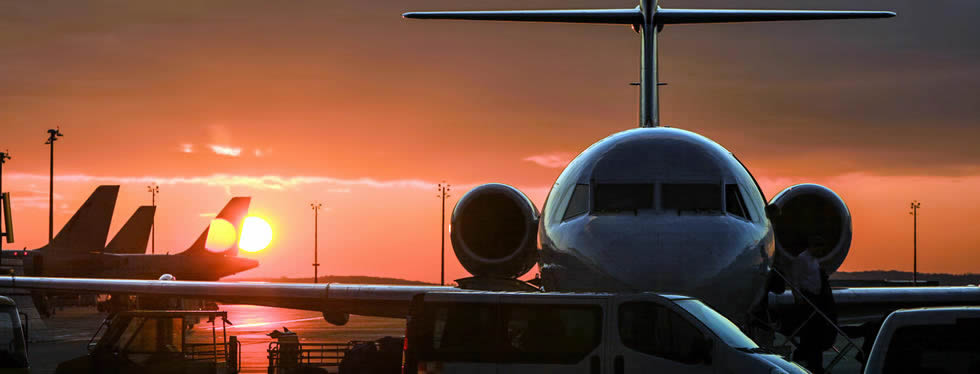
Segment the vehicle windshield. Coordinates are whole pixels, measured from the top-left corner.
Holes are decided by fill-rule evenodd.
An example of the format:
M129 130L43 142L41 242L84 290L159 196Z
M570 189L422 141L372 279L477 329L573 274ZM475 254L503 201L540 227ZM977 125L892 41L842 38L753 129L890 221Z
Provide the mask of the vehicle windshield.
M0 368L24 368L28 367L28 362L23 334L20 324L20 320L15 307L11 306L0 307Z
M741 332L738 327L729 320L714 310L697 300L693 299L687 299L683 300L677 300L676 303L703 323L711 330L726 344L734 348L754 349L759 347L756 343Z

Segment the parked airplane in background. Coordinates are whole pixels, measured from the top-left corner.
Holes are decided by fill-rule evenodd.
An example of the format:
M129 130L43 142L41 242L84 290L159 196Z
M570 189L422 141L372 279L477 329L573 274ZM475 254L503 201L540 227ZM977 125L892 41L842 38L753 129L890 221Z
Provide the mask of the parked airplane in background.
M475 187L460 199L453 210L451 239L456 256L473 277L458 281L462 288L502 291L532 287L517 279L537 263L541 270L541 288L546 291L667 292L698 297L744 328L759 308L768 308L776 319L786 316L781 309L794 304L791 294L776 296L766 292L766 281L788 256L800 251L809 237L819 236L828 244L818 252L822 268L830 274L847 258L851 239L851 218L845 203L831 189L811 183L789 187L768 201L751 174L731 152L696 132L660 127L657 94L657 34L664 26L676 24L893 17L892 12L834 11L663 9L653 0L643 0L638 7L629 9L452 12L405 13L406 18L592 23L631 25L642 40L640 128L619 132L592 145L571 162L556 181L540 212L522 191L500 183ZM410 301L415 295L448 287L316 284L244 283L0 277L0 287L200 297L223 301L322 311L327 322L345 324L350 314L405 317ZM882 318L897 307L980 304L980 287L918 287L914 288L855 288L834 290L841 319L858 321Z
M237 242L228 249L216 253L205 249L209 226L188 249L174 255L156 255L144 254L156 207L148 206L140 207L107 245L106 241L119 186L99 186L48 245L34 250L8 250L2 252L3 259L18 259L22 261L25 274L35 276L150 279L157 279L162 272L172 274L181 279L211 281L257 267L258 261L237 256L238 251ZM247 214L250 197L233 197L216 218L223 219L234 225L236 234L241 232L242 222Z
M156 207L154 206L140 206L106 246L103 252L108 253L144 254L152 229Z

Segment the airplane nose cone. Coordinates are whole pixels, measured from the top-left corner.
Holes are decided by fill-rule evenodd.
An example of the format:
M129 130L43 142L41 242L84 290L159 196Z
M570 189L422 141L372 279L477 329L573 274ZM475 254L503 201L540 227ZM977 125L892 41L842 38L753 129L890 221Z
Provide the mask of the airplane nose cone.
M745 310L757 297L765 280L765 261L760 245L763 241L759 230L744 221L734 222L733 218L715 215L693 216L662 215L629 215L596 216L583 229L588 235L574 247L585 257L591 257L592 269L604 273L598 278L612 280L598 286L587 285L579 288L596 288L609 287L614 289L598 289L605 291L649 292L670 293L696 297L720 309Z
M590 229L596 236L612 238L596 252L598 261L606 264L603 268L615 270L608 274L626 284L639 288L635 291L650 291L689 294L694 290L708 286L731 259L720 245L726 235L722 232L708 232L704 230L693 230L689 227L649 219L645 224L636 224L637 217L632 217L633 224L624 225L614 216L612 220L596 220Z

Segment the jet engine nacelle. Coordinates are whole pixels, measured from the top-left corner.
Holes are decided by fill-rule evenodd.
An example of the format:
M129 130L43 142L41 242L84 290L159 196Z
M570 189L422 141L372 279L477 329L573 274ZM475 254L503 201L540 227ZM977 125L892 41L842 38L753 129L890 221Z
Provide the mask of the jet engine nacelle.
M821 267L828 274L835 272L843 262L848 254L852 236L852 223L849 211L843 200L834 192L828 188L815 184L800 184L785 189L774 197L767 208L774 228L776 241L776 264L783 269L787 269L789 255L795 256L810 245L811 238L818 237L818 244L812 252L819 258Z
M484 184L469 191L458 201L453 211L451 221L451 242L457 258L467 271L476 277L517 278L531 269L537 260L537 244L538 211L529 198L516 188L502 184Z

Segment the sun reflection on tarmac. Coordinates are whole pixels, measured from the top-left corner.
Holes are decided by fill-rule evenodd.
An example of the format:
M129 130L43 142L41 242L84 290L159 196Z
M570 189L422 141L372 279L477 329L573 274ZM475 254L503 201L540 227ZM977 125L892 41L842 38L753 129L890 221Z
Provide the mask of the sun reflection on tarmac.
M265 373L268 365L267 354L268 345L273 340L265 334L277 329L281 331L284 326L297 333L302 342L330 342L345 343L351 340L372 340L387 336L403 336L406 322L401 319L355 316L351 316L350 322L344 326L334 326L327 323L319 312L244 305L221 305L220 309L228 312L228 320L235 325L228 326L227 331L228 336L237 336L241 343L242 353L242 373ZM210 323L201 323L195 326L191 334L211 336Z

